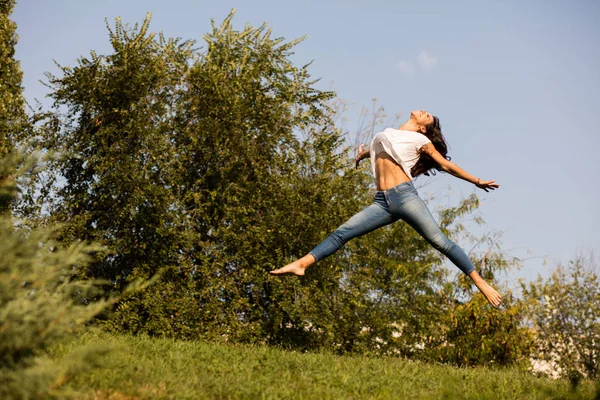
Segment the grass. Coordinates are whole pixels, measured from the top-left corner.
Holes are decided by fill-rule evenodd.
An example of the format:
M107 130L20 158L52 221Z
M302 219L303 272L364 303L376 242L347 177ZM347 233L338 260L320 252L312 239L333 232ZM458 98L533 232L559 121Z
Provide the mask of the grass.
M101 367L85 371L77 376L66 379L66 388L75 392L76 399L113 400L136 399L495 399L594 399L595 387L590 381L580 384L575 391L567 381L538 378L519 370L463 369L384 357L336 356L331 354L299 353L261 346L231 345L103 334L86 334L74 342L54 349L53 356L59 359L69 357L69 353L85 346L99 346L110 345L113 349L108 354Z

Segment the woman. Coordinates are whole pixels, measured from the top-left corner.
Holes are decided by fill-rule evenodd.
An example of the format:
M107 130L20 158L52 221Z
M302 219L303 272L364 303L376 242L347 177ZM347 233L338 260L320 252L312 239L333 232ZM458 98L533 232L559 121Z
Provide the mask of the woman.
M429 175L429 171L435 169L444 171L474 184L485 191L493 190L499 187L495 180L483 181L468 173L450 161L447 155L447 145L442 134L438 118L422 110L412 111L409 119L397 129L389 128L375 135L366 151L361 144L356 160L356 168L362 159L370 157L377 188L374 203L352 217L344 224L338 228L326 239L306 255L282 268L269 272L273 275L292 274L303 277L306 268L339 250L350 239L360 236L401 219L408 223L435 248L444 254L464 273L469 276L491 305L497 307L501 301L501 296L480 277L466 253L458 246L444 235L412 184L412 178L422 174Z

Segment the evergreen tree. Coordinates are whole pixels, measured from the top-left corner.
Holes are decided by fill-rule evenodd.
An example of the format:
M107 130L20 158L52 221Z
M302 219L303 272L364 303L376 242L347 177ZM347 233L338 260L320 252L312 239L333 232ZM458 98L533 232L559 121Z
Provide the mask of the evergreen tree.
M14 222L8 214L0 215L0 306L0 399L60 398L67 397L62 386L71 378L101 361L101 357L108 349L102 346L88 346L69 356L60 364L48 357L46 351L50 347L71 338L74 333L80 332L91 319L106 306L107 301L89 302L99 288L92 282L72 279L77 269L84 267L93 252L103 251L100 247L77 242L67 247L62 247L51 238L55 235L51 229L39 229L23 231L14 227ZM16 194L14 184L0 182L0 206L5 207ZM0 158L0 173L15 169L15 157Z
M13 137L16 131L17 132L25 117L24 106L24 100L22 94L22 74L19 63L14 57L18 37L16 33L16 25L9 17L13 10L15 5L15 0L0 0L0 158L6 155L14 148Z
M93 282L73 281L74 270L84 266L91 252L98 252L100 248L77 242L63 249L52 239L53 233L52 229L25 230L20 228L28 223L23 218L16 223L8 212L0 213L0 399L60 398L67 397L61 386L73 376L89 367L107 349L88 347L80 350L79 355L73 355L68 362L59 366L44 354L48 347L70 337L87 323L105 306L104 302L84 304L82 300L91 296L97 290ZM0 210L8 210L17 195L16 180L32 168L32 161L24 163L16 153L15 138L26 128L19 64L13 57L16 43L15 24L8 17L16 3L11 0L0 0Z
M11 153L15 147L14 138L22 127L25 120L24 101L22 94L22 74L19 63L14 57L18 37L16 33L16 24L9 18L15 6L15 0L0 0L0 159ZM14 168L5 167L0 175L0 183L4 184L4 190L13 190L7 188L10 183ZM3 201L3 205L0 205L0 213L9 209L9 203ZM5 200L10 197L10 193L0 193L0 201Z

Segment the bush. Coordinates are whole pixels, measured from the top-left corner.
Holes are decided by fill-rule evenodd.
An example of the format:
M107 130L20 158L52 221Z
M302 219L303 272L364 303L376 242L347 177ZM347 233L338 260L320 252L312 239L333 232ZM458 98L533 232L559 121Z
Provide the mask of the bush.
M568 267L558 266L551 278L545 281L540 278L535 282L523 285L524 296L532 302L529 310L531 321L539 337L536 353L536 357L549 364L550 368L562 376L568 376L576 380L582 377L598 378L600 370L600 285L597 266L593 255L588 258L580 256L570 262Z

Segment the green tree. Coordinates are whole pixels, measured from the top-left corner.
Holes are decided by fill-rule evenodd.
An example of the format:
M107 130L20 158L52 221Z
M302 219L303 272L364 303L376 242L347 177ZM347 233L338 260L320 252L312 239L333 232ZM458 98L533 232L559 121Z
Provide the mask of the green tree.
M22 74L19 63L14 57L18 37L16 33L16 24L9 18L15 6L15 0L0 0L0 159L10 154L15 148L15 137L23 127L25 121L24 100L22 94ZM0 193L0 201L4 204L0 208L0 213L8 210L10 204L4 200L11 198L10 192L15 185L11 183L14 168L5 167L0 175L0 182L8 192Z
M350 196L332 209L329 199L341 191L352 192L352 179L342 177L345 156L334 152L343 142L329 116L328 101L333 94L315 90L306 67L296 68L289 59L292 49L300 40L285 43L283 39L273 39L266 26L255 28L247 26L241 31L234 30L231 22L233 14L204 37L208 45L188 74L185 94L180 100L179 123L175 140L179 162L177 198L183 199L196 242L186 252L195 267L186 280L163 293L127 304L140 312L143 300L159 306L144 304L145 309L163 309L163 299L182 304L184 296L193 300L187 309L176 312L169 320L184 326L196 326L197 332L211 336L225 336L232 340L257 341L268 337L268 325L273 321L282 296L289 298L295 283L269 279L268 270L307 249L307 243L316 243L320 235L349 213L343 207L344 203L357 201ZM300 141L298 135L303 135L308 139Z
M187 42L157 40L147 31L149 20L131 30L117 22L115 30L108 30L115 54L80 59L76 68L62 67L63 77L49 76L57 109L66 105L66 112L48 120L48 148L63 155L52 167L53 176L64 176L64 186L56 189L57 197L53 204L53 219L66 224L60 236L65 243L77 239L100 241L115 252L91 265L84 275L109 278L117 289L133 278L162 271L162 280L158 285L119 304L112 322L122 329L172 335L190 335L238 326L247 334L264 320L264 309L253 307L256 302L265 302L266 266L278 264L290 256L288 240L270 241L290 210L294 210L302 194L320 192L325 199L337 191L330 178L343 185L346 181L336 175L344 156L326 151L340 146L341 138L328 118L326 101L332 96L313 89L306 68L295 68L289 60L290 50L298 41L283 43L282 39L272 39L265 26L237 32L231 28L230 17L206 39L210 46L205 54L196 54ZM290 222L299 228L310 201L305 195L304 206ZM295 130L301 129L314 138L303 144L295 136ZM302 242L296 231L288 234L295 246ZM250 326L245 315L252 314Z
M98 247L76 242L62 249L52 238L54 234L52 229L21 229L29 225L25 219L15 221L8 212L2 212L0 218L0 396L4 399L63 398L67 394L61 387L68 379L90 367L107 348L87 347L70 356L69 361L59 365L47 357L45 350L83 328L86 323L105 306L105 302L83 304L82 300L96 291L96 285L88 281L76 281L72 279L76 268L84 266L91 252L100 251ZM15 3L11 0L0 0L0 210L7 211L17 196L17 180L33 168L33 158L26 162L16 153L16 138L21 136L26 127L19 63L14 58L14 50L17 40L15 32L16 26L9 18Z
M162 267L185 265L180 256L181 248L186 245L184 219L180 218L181 204L173 192L173 162L177 157L172 146L173 133L174 104L191 56L193 43L166 38L148 32L150 17L140 25L128 28L117 19L114 30L109 27L109 37L115 53L103 57L92 51L89 58L81 57L75 67L61 67L62 77L48 75L56 110L45 129L47 149L60 154L51 166L51 176L60 178L55 189L56 197L41 200L52 200L53 220L65 223L65 227L60 233L61 240L67 244L77 240L96 241L109 247L113 253L92 263L83 271L83 276L109 279L117 291L133 279L152 276Z
M100 251L99 247L77 242L64 248L52 240L53 232L49 229L24 231L14 227L14 222L8 214L0 215L0 306L0 397L4 399L61 398L67 394L61 388L67 380L98 362L108 348L93 346L84 348L69 357L68 361L59 365L44 353L49 347L69 338L81 329L105 306L106 302L83 303L98 289L94 283L87 281L73 280L75 268L84 266L89 259L90 253ZM10 181L0 182L0 205L6 207L16 194L15 187ZM15 170L16 156L0 159L0 174Z
M453 234L460 238L459 242L473 244L469 255L480 274L493 286L498 287L503 296L503 301L500 309L495 309L489 305L483 295L475 288L470 279L461 274L457 279L447 280L442 290L445 300L442 314L432 335L427 337L427 346L422 355L424 359L454 364L458 366L493 365L505 366L510 365L529 366L529 358L534 348L535 335L527 324L527 314L528 300L516 298L507 287L502 287L496 276L501 273L520 266L520 261L516 258L512 258L502 249L501 232L493 232L485 234L480 237L473 236L463 224L460 217L472 216L480 204L476 195L472 195L456 207L450 207L441 211L440 219L443 227L450 221L457 221ZM479 226L485 223L481 217L475 215L473 219Z
M594 258L580 256L571 261L567 267L559 265L550 278L544 281L540 276L536 282L522 285L524 297L532 301L529 315L538 337L536 358L549 363L551 367L562 375L577 379L582 377L597 378L600 374L600 280Z
M15 49L18 39L16 32L16 25L9 17L13 10L15 5L15 0L0 0L0 157L7 155L14 147L13 136L19 129L25 118L24 101L22 94L22 74L19 63L14 57Z

